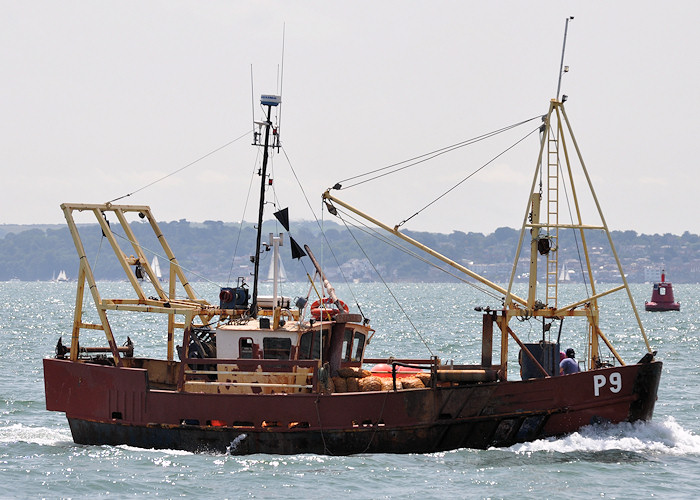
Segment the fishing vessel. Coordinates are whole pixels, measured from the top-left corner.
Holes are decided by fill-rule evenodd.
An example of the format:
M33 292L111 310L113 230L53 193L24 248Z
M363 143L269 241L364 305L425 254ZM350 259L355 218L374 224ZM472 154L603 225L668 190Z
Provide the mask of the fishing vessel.
M662 368L648 342L623 272L621 284L598 290L586 246L586 232L604 231L619 267L619 260L566 115L563 100L553 99L542 119L538 158L509 282L501 286L416 241L401 231L351 206L337 197L338 184L322 195L332 214L352 213L422 251L501 297L492 306L479 308L482 329L473 333L481 344L481 357L468 363L443 362L438 356L404 359L398 342L396 357L370 358L368 346L375 331L369 320L342 301L308 246L288 238L294 258L311 260L313 271L306 296L293 301L278 294L275 279L272 297L261 297L258 286L262 246L278 251L286 240L281 232L264 244L262 232L269 155L279 146L278 130L270 117L281 101L280 96L262 95L261 104L266 113L253 140L263 151L252 291L242 277L235 286L221 288L217 303L197 296L148 205L66 203L61 206L77 250L79 261L74 321L67 346L59 339L55 356L43 360L47 410L65 412L74 442L245 454L259 453L292 454L422 453L461 448L499 447L574 432L589 424L651 420ZM135 298L107 298L100 293L75 217L80 211L92 214L119 261L135 293ZM615 291L626 294L639 327L642 348L632 362L625 362L601 327L599 301ZM587 294L564 304L558 294L558 231L574 230L583 244L583 265L589 274ZM573 223L563 223L557 218L560 184L565 179L573 186L571 155L577 158L601 219L596 225L583 222L579 210ZM586 346L581 372L563 376L558 373L563 320L580 322L578 343ZM162 357L138 356L140 315L164 314L167 318ZM131 225L141 220L151 226L168 270L168 288L159 282ZM526 295L517 295L513 287L521 252L528 254L529 281ZM525 343L515 324L542 331L541 341ZM88 293L96 307L98 321L92 322L82 313ZM88 345L85 334L103 331L107 345ZM156 293L149 295L133 271L139 265ZM116 328L115 314L134 314L134 319ZM289 232L286 209L274 214ZM511 366L513 352L518 352L519 366ZM543 295L538 288L538 275L545 282ZM119 244L129 241L131 256ZM275 253L273 273L280 274ZM461 317L447 319L457 326ZM546 178L544 188L536 180ZM579 208L574 189L574 207Z
M665 280L665 268L661 274L661 281L653 283L652 295L650 301L645 301L645 311L680 311L680 303L675 301L672 283Z

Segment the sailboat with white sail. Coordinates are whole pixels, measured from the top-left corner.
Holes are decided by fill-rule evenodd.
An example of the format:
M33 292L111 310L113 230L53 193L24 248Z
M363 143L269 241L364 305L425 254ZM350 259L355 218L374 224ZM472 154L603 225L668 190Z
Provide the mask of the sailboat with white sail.
M162 274L158 258L159 257L155 256L154 257L151 263L151 267L156 277L157 277L158 281L162 281Z
M559 276L559 281L562 282L566 282L571 281L571 272L568 268L566 263L564 263L561 269Z
M287 275L282 261L278 253L276 253L270 263L265 281L267 282L271 282L275 281L275 260L276 260L278 270L277 283L282 283L287 281Z

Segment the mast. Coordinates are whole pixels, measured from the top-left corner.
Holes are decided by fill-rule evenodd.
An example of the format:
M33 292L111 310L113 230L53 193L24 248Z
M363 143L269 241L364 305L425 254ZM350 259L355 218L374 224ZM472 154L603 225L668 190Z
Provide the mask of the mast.
M263 164L260 172L261 180L258 218L256 242L254 261L254 282L252 299L249 312L252 317L257 317L257 305L260 257L262 238L262 230L265 199L265 194L267 171L267 165L269 157L270 139L270 132L272 127L271 118L272 107L278 106L281 102L280 96L263 94L261 97L261 104L267 107L267 116L265 122L255 122L260 127L265 127L265 134L263 148ZM260 132L254 133L254 141L253 145L259 146L258 140ZM276 136L277 130L272 131Z
M571 16L566 19L564 36L563 40L562 53L559 72L556 99L558 102L561 86L561 81L563 73L568 72L568 66L564 67L564 59L566 43L568 28L569 21L575 18Z

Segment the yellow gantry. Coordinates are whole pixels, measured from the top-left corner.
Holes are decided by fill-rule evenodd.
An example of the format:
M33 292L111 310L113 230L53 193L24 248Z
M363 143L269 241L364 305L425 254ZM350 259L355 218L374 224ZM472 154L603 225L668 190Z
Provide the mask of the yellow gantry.
M123 366L108 317L108 311L133 311L168 314L167 360L172 361L174 357L174 329L192 327L194 318L198 316L204 324L208 323L214 316L227 313L203 300L197 298L160 229L148 206L100 204L77 204L65 203L60 206L63 211L80 260L70 354L71 360L77 361L80 347L79 340L81 329L103 330L116 365ZM95 217L137 296L137 299L108 299L101 296L74 217L74 212L91 212ZM165 291L145 255L144 250L131 229L125 215L130 213L135 213L148 221L169 263L169 291ZM82 310L86 283L98 313L100 324L84 323ZM107 215L114 215L126 238L131 245L136 255L127 256L120 246L116 236L107 220ZM158 298L148 298L131 268L136 264L140 265L146 273L157 293ZM185 291L186 298L175 298L177 280ZM184 315L184 322L175 322L174 315Z
M568 316L582 316L588 319L588 367L595 367L599 361L599 339L603 342L621 365L625 363L599 327L598 298L625 289L629 299L648 352L651 350L610 233L562 102L553 98L550 103L548 113L544 116L540 148L527 206L521 227L519 240L509 282L506 288L495 283L400 232L398 226L392 227L361 211L331 194L330 189L323 193L323 199L334 205L338 205L454 268L504 296L504 321L497 321L502 333L501 348L501 365L505 367L507 362L509 336L521 344L508 325L511 317L536 317L558 319ZM592 292L583 299L564 306L558 303L558 284L559 262L557 256L546 255L546 298L543 303L537 300L539 244L543 238L548 239L550 253L556 252L559 238L558 232L562 227L576 230L582 242L583 254ZM588 230L601 230L605 232L623 283L606 291L597 293L585 235ZM575 184L568 146L569 139L573 145L576 157L599 216L600 224L584 224ZM525 299L513 293L517 264L528 233L530 237L530 268L528 293ZM559 186L562 181L569 185L575 211L575 220L568 224L559 222ZM539 181L544 175L547 180L545 201ZM546 221L541 221L541 203L546 203Z

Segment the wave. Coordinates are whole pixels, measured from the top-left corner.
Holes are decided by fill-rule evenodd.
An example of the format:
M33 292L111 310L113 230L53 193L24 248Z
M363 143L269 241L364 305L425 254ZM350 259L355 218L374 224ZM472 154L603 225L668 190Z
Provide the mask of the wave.
M0 427L0 443L15 443L20 442L50 446L69 444L74 444L70 433L65 427L59 428L27 426L19 423Z
M20 423L15 423L4 426L0 426L0 444L6 444L23 443L47 446L74 445L70 431L65 427L36 427L24 425ZM127 445L120 445L113 448L126 451L149 452L161 455L192 455L193 453L188 451L172 449L147 449L139 448Z
M190 455L197 455L190 451L174 449L141 448L128 445L117 445L116 448L126 451L138 452L149 453L153 453L161 455L185 456Z
M692 432L685 429L671 417L667 417L663 422L641 422L586 426L579 431L561 438L552 438L514 445L504 449L519 454L530 454L536 452L556 452L560 453L621 451L635 453L646 453L681 456L686 455L700 455L700 437Z

